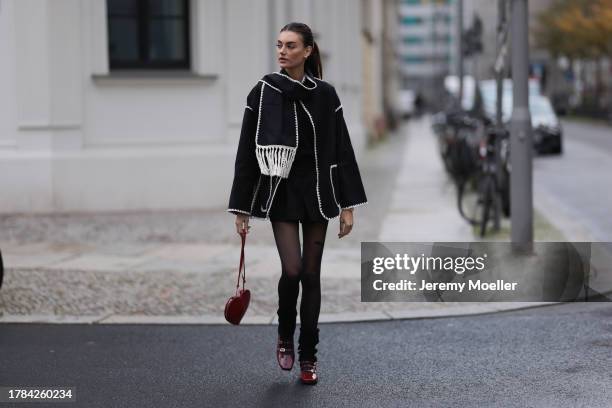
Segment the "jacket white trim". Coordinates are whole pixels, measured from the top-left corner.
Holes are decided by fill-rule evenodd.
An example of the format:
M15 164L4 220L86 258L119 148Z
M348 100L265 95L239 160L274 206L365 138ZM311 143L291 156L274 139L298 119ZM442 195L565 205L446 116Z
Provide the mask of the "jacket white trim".
M313 142L316 189L318 211L323 219L330 220L338 217L342 211L366 204L367 200L351 144L350 137L342 112L342 105L333 87L326 82L314 77L318 89L312 93L314 100L309 101L317 108L311 112L312 108L307 100L297 99L291 113L291 105L287 106L290 110L285 118L292 122L291 116L296 116L296 147L299 142L299 127L304 124L297 124L297 101L301 105L313 130ZM268 220L282 177L263 174L259 168L256 149L261 137L260 131L266 126L262 102L266 85L282 94L282 90L271 85L272 81L264 78L252 90L247 99L247 106L253 109L246 109L236 161L236 170L228 207L248 215L250 206L250 217ZM293 147L284 145L266 145L260 146L273 151L279 147ZM269 188L261 187L263 183L269 184ZM304 76L304 80L310 82L310 77ZM329 177L321 177L329 172Z
M274 72L274 74L279 75L286 78L287 79L300 85L306 89L309 90L314 90L317 86L316 82L311 78L307 75L304 76L303 81L299 81L292 78L291 77L280 72ZM310 88L303 84L303 82L307 79L309 79L314 85L314 86Z
M299 102L307 114L313 129L314 151L315 160L316 180L316 190L319 210L321 214L325 219L330 220L337 217L330 217L326 216L322 209L320 192L319 187L319 180L318 157L316 143L317 139L316 128L313 121L311 114L305 106L302 101Z

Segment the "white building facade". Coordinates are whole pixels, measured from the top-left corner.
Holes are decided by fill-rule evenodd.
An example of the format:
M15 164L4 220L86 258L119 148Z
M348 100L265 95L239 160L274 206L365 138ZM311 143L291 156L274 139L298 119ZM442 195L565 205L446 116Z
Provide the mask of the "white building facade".
M275 57L275 42L279 29L289 21L301 21L311 26L323 54L324 78L335 86L343 103L345 115L357 155L365 145L362 114L361 8L350 0L165 0L0 0L0 213L15 213L223 208L227 204L246 96L252 87L264 74L278 70Z

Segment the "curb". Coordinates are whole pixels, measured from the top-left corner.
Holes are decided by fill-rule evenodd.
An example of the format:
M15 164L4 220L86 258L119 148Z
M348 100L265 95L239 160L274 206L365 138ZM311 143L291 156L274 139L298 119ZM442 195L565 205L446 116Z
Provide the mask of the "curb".
M478 304L474 305L465 303L469 306L452 309L413 310L409 309L396 311L372 312L338 313L321 314L318 322L322 324L333 323L349 323L398 320L410 320L470 316L499 313L561 304L567 302L497 302L499 303ZM177 325L229 325L222 314L214 315L188 316L160 316L138 315L112 315L65 316L51 315L0 315L0 324L14 323L37 324L93 324L97 325L120 324ZM277 316L249 316L244 318L240 325L277 325ZM299 316L297 321L299 325Z

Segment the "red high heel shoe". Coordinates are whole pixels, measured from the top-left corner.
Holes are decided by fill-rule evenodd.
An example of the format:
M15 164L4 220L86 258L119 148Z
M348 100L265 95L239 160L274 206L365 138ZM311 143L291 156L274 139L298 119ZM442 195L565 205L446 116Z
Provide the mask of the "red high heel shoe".
M277 343L277 360L279 365L282 369L287 371L291 370L294 364L294 345L292 340L281 340L279 336Z
M303 384L311 384L313 385L316 384L318 380L318 376L316 371L316 367L317 361L312 361L306 360L304 361L300 361L301 374L300 378Z

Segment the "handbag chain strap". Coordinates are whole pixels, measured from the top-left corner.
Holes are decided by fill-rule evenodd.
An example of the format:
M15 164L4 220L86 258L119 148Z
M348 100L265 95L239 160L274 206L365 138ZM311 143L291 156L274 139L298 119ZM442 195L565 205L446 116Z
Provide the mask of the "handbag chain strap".
M246 236L246 230L242 230L240 233L241 239L241 250L240 263L239 267L237 284L236 289L236 295L238 295L239 288L240 282L240 277L242 271L243 280L243 286L242 288L244 291L246 279L246 269L244 251Z

